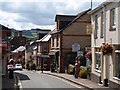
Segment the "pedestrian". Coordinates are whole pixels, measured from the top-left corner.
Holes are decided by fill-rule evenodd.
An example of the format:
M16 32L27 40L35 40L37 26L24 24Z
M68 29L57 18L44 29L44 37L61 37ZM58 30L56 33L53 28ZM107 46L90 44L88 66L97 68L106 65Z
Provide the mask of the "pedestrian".
M78 57L80 56L76 57L75 70L75 78L78 78L78 76L80 68L80 57Z

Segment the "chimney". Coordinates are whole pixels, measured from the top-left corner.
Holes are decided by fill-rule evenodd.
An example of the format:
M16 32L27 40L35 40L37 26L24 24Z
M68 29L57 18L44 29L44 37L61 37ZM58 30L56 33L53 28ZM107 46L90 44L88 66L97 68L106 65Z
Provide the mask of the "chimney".
M15 32L14 33L14 37L18 37L18 31L17 31Z
M19 31L19 37L22 37L22 31Z

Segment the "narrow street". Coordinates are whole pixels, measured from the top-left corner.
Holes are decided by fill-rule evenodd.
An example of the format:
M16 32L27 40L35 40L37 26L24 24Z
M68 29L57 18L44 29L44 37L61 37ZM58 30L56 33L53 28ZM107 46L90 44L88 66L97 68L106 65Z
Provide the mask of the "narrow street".
M84 87L80 86L77 85L62 79L52 76L41 73L38 73L34 71L30 71L24 70L22 71L15 71L17 76L18 76L21 82L21 83L23 90L27 88L75 88L75 89L79 88L83 88Z

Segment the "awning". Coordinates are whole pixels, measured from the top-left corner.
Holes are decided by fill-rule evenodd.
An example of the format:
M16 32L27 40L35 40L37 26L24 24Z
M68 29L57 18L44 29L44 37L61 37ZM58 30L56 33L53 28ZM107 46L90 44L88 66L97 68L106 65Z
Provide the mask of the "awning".
M120 50L115 50L116 53L120 53Z
M56 52L58 52L58 50L51 50L49 54L50 55L55 55Z
M17 53L19 52L15 49L15 50L11 52L13 53Z
M40 56L41 54L42 53L37 53L37 56Z
M49 58L49 55L40 55L40 57L47 58Z
M36 46L32 49L35 50L37 49L37 46Z

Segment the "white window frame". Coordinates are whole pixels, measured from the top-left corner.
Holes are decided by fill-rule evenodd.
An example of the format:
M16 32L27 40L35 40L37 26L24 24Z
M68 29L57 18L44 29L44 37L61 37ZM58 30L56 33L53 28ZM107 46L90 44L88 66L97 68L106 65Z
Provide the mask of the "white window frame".
M102 26L104 26L103 13L102 11L101 13L101 32L100 37L103 38L104 36L104 27Z
M101 72L101 56L101 52L95 52L95 72L96 70L100 72ZM96 54L99 54L100 56L99 55L100 59L99 57L99 62L97 61ZM97 66L97 64L98 64L98 65Z
M116 60L115 60L116 62L115 62L115 69L114 69L115 71L114 77L117 77L118 79L120 79L120 60L119 59L120 59L120 56L119 56L120 55L120 52L115 52L115 57L116 57ZM119 54L119 55L118 54ZM118 56L118 57L117 57ZM118 59L119 58L119 59Z
M95 15L95 27L94 38L97 39L98 38L97 34L98 36L98 15Z
M110 30L115 30L116 26L115 27L116 23L116 15L115 8L114 8L110 10Z

